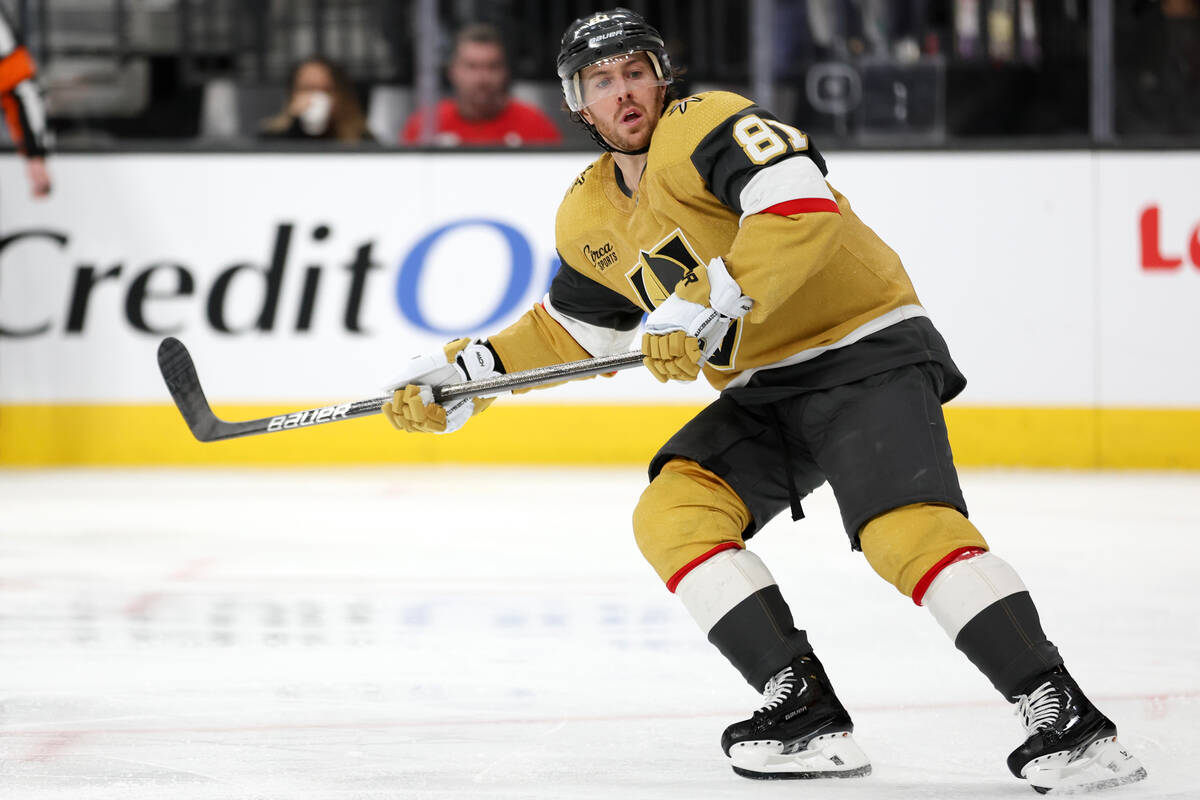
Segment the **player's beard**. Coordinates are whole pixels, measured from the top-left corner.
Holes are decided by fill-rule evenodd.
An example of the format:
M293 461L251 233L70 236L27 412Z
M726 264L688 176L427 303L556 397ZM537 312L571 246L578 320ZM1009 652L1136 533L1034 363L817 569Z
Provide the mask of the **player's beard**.
M606 141L620 151L635 151L647 147L660 116L657 109L637 105L624 107L617 118L604 120L597 117L593 123ZM630 108L636 109L641 116L635 126L624 126L620 120Z

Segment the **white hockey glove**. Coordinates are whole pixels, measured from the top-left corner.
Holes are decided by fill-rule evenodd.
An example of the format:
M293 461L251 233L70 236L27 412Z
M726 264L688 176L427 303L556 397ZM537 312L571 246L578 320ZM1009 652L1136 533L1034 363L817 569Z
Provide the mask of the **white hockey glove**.
M753 308L753 300L743 295L737 283L729 274L722 259L718 257L711 260L707 267L698 267L681 280L671 295L646 318L642 346L645 365L660 382L671 380L691 381L697 378L702 364L720 345L733 319L741 318Z
M396 429L407 432L450 433L462 427L471 416L484 410L496 398L458 398L443 406L433 401L432 387L497 376L496 360L491 349L477 340L463 338L450 342L438 353L414 357L399 376L385 388L393 391L393 398L382 406L382 413Z

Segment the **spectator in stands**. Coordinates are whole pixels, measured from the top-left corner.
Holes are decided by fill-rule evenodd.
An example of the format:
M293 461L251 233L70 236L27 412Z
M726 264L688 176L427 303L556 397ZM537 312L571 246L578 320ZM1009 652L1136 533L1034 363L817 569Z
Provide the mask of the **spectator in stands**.
M448 76L453 89L453 97L442 100L435 108L430 142L423 141L429 109L418 109L408 120L402 132L402 142L410 144L428 143L444 145L496 145L557 144L563 140L560 131L544 112L534 106L512 99L509 94L510 75L504 45L499 31L491 25L477 23L466 26L456 35L454 51L448 66Z
M26 160L30 189L35 198L45 197L50 193L51 183L45 162L47 149L46 118L38 87L35 83L36 69L28 50L22 43L12 23L0 5L0 99L12 139Z
M310 57L296 65L291 72L289 97L283 112L265 122L259 137L268 139L319 140L353 143L374 141L366 126L366 119L352 83L344 69L333 61L320 57Z

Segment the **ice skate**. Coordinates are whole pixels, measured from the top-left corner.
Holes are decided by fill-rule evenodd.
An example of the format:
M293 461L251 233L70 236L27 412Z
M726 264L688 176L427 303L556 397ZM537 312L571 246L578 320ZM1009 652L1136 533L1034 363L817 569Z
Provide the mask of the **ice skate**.
M735 773L748 778L773 779L846 778L867 775L871 769L869 760L852 738L853 722L836 696L820 663L812 654L797 659L770 679L764 689L764 704L748 719L729 726L722 735L722 745Z
M1049 673L1027 694L1020 695L1017 700L1017 713L1022 715L1028 739L1008 756L1008 766L1015 776L1026 779L1038 793L1053 791L1059 793L1091 791L1139 781L1148 775L1140 762L1126 751L1116 739L1116 726L1091 704L1065 669L1060 667Z

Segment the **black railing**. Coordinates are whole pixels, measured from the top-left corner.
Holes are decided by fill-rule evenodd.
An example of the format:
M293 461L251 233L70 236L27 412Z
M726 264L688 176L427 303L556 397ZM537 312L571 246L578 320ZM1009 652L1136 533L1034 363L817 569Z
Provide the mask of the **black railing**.
M803 126L853 145L888 139L937 145L978 137L1089 137L1097 144L1135 135L1160 141L1163 134L1193 141L1200 132L1197 74L1172 74L1151 95L1129 89L1174 65L1152 60L1143 47L1130 57L1122 45L1141 30L1149 41L1168 40L1159 29L1189 22L1165 19L1162 5L1131 0L935 0L821 4L822 15L800 0L620 0L659 26L677 63L687 67L684 89L727 87L748 92L767 85L775 110ZM438 0L432 19L418 19L416 0L2 0L19 22L44 75L53 125L82 120L117 137L195 136L202 89L217 80L254 88L272 87L280 93L293 62L308 55L324 55L343 64L368 101L371 88L384 83L406 91L417 83L417 38L432 35L444 55L453 30L469 21L493 21L507 38L514 81L531 84L553 103L558 38L570 20L596 9L596 0ZM69 102L87 95L87 80L142 83L133 101L112 86L106 88L121 101L122 124L112 124L99 104ZM751 11L773 14L772 37L754 36ZM87 62L87 68L70 73L72 62ZM1150 99L1166 110L1143 109ZM164 123L178 112L181 125ZM1096 32L1097 18L1109 27Z

